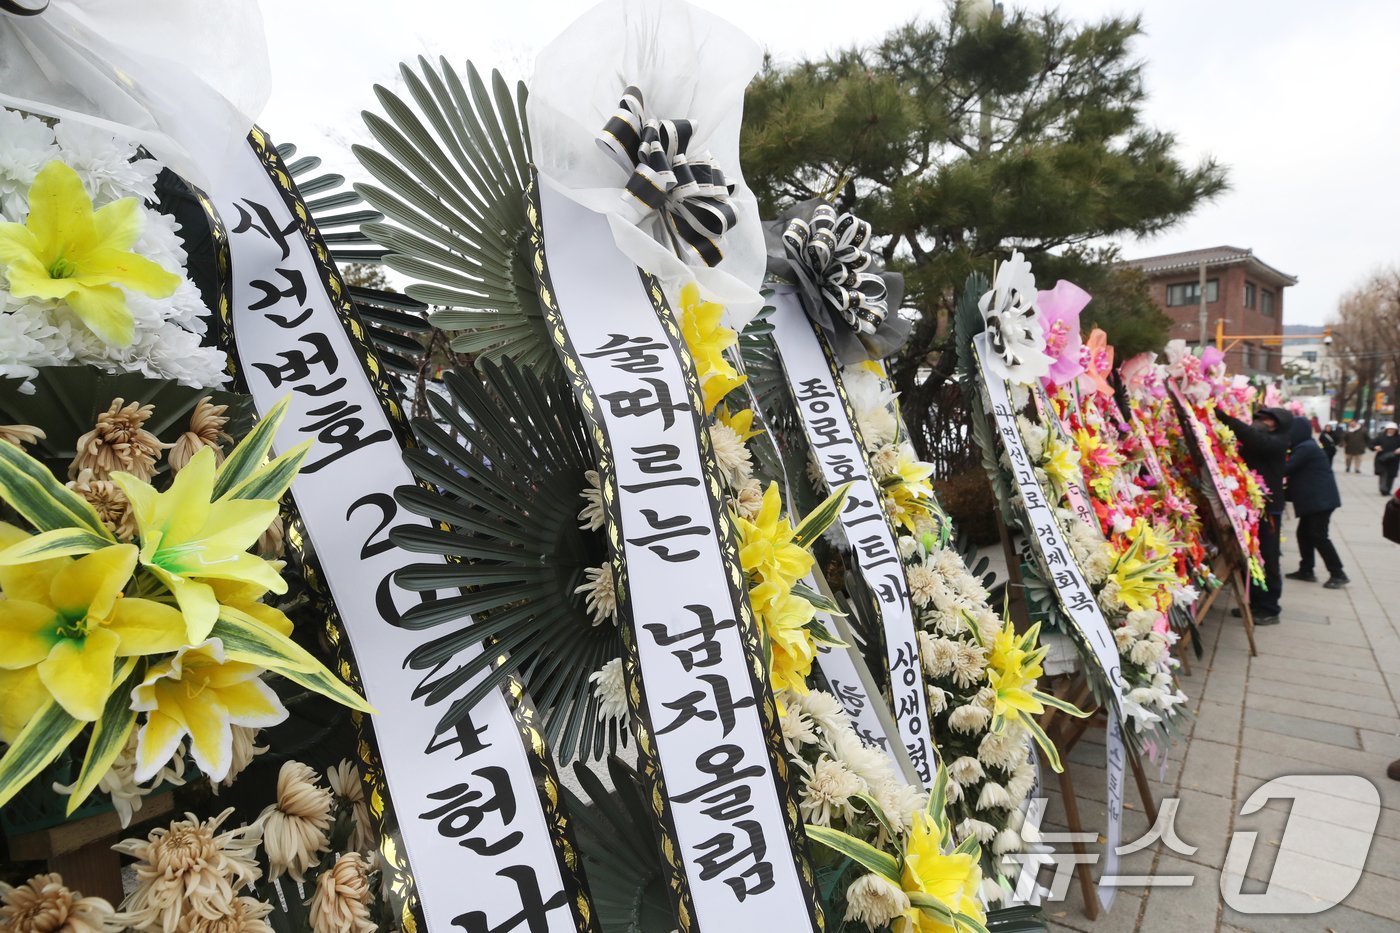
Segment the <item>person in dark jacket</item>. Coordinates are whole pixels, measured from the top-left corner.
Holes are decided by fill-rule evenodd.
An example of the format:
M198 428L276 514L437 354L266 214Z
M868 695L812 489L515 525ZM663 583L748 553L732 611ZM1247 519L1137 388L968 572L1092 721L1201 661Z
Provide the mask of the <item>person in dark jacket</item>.
M1339 589L1349 582L1340 558L1329 536L1331 514L1342 505L1340 495L1329 461L1317 441L1312 438L1310 426L1304 419L1294 419L1290 429L1291 447L1285 467L1286 499L1292 503L1297 517L1297 541L1300 553L1300 569L1285 576L1290 579L1316 583L1315 554L1320 554L1329 574L1324 588Z
M1369 447L1369 436L1364 426L1358 422L1354 422L1344 436L1344 444L1346 472L1361 472L1361 459Z
M1341 435L1338 425L1334 422L1328 422L1317 436L1317 441L1326 457L1330 469L1331 469L1341 440Z
M1284 506L1283 489L1283 473L1290 441L1290 430L1294 415L1282 408L1263 408L1256 412L1254 424L1246 423L1216 408L1216 417L1234 431L1240 452L1246 465L1258 473L1267 487L1264 513L1260 518L1258 533L1261 558L1265 574L1265 585L1250 587L1250 606L1255 625L1271 625L1280 622L1282 581L1280 566L1280 523Z
M1393 421L1385 424L1380 435L1372 439L1371 448L1376 454L1374 465L1378 477L1380 494L1388 497L1400 466L1400 427Z

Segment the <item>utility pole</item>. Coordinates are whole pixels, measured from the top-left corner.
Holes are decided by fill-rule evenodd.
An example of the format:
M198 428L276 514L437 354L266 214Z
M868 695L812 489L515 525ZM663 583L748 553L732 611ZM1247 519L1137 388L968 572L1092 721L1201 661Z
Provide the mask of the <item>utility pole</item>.
M1199 327L1200 333L1199 344L1203 351L1207 345L1208 335L1208 316L1206 286L1207 264L1203 259L1199 265L1199 282L1198 286L1199 308Z

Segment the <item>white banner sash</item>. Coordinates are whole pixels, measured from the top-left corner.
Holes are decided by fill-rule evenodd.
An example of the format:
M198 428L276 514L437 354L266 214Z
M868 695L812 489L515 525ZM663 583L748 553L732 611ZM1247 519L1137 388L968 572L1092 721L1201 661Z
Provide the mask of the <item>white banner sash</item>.
M598 455L615 561L614 566L629 681L628 693L642 774L661 826L668 884L684 930L724 933L740 930L817 930L820 916L796 808L787 780L787 764L732 526L702 417L699 387L674 313L655 279L648 279L615 247L606 218L561 195L542 178L534 189L544 250L535 259L540 292L556 345L587 418Z
M441 630L414 631L398 625L399 613L422 597L392 583L397 569L434 558L397 549L387 541L391 525L430 523L398 509L392 492L416 481L401 457L398 408L321 239L270 142L255 128L248 145L216 185L210 197L226 228L230 253L231 299L229 313L239 370L260 412L289 395L292 401L274 447L282 452L310 438L316 443L290 490L327 590L337 609L367 698L376 708L373 733L423 918L429 930L496 930L521 926L540 931L596 930L590 906L564 862L575 858L563 833L555 780L538 733L523 728L504 692L492 692L453 733L437 733L439 714L417 699L439 670L412 670L406 662L411 652L441 636Z
M851 484L840 519L856 567L873 596L884 641L893 712L902 743L924 787L930 786L938 758L933 746L924 681L908 588L896 541L852 419L837 374L815 328L804 311L795 288L778 285L771 300L776 308L768 320L773 326L773 337L814 457L830 490Z

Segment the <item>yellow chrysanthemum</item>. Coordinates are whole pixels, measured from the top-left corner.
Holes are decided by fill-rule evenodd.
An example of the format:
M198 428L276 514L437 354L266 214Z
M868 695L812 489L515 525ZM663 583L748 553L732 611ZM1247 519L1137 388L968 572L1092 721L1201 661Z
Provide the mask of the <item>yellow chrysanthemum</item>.
M140 236L143 218L141 206L135 197L122 198L95 211L76 171L60 161L51 161L38 172L29 192L30 213L25 223L0 223L0 260L13 296L63 301L89 329L107 343L122 348L133 342L134 324L122 287L160 299L172 295L181 278L130 250Z

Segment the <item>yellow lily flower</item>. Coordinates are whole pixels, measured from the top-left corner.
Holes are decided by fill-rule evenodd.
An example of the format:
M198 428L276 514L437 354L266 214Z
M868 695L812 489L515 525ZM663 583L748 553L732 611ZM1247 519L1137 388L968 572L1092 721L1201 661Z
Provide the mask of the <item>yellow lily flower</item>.
M757 599L774 602L783 595L814 566L815 561L811 554L793 541L794 527L781 515L782 503L776 482L770 484L765 491L760 511L753 521L736 516L741 567L760 584L770 584L763 588L756 587Z
M177 609L152 600L122 597L138 561L134 544L107 546L76 559L65 557L0 567L0 586L6 598L0 601L0 692L5 708L0 730L10 739L50 695L75 720L97 721L110 690L114 666L118 657L146 656L174 651L185 645L185 623ZM0 544L7 546L29 536L14 526L0 524Z
M1044 712L1044 706L1034 695L1035 684L1043 672L1041 664L1046 648L1026 651L1027 646L1035 643L1039 628L1037 623L1025 636L1017 636L1012 622L1008 619L993 641L988 660L988 683L995 692L994 717L1010 716L1018 711L1034 715Z
M1077 481L1081 479L1081 471L1078 451L1073 445L1062 442L1052 434L1045 444L1046 454L1043 469L1062 488L1066 487L1072 480Z
M30 212L25 223L0 223L0 265L4 270L13 296L63 301L91 331L111 346L126 347L133 341L134 325L122 287L160 299L172 295L182 278L130 250L141 233L143 214L136 197L121 198L95 211L77 173L61 161L51 161L39 171L29 191Z
M790 689L799 694L808 693L806 679L810 674L816 651L816 642L806 627L814 615L814 609L810 603L800 597L787 594L755 610L771 650L770 677L773 691Z
M215 782L224 779L232 763L232 725L262 728L275 725L286 719L287 711L274 691L260 679L261 669L255 665L226 660L222 642L216 638L184 648L151 667L142 683L132 690L132 709L147 714L138 732L136 781L149 780L170 760L182 738L189 735L191 753L202 772Z
M205 640L218 618L219 602L210 582L218 579L259 585L266 591L283 594L288 589L275 564L247 552L276 517L279 503L267 500L233 499L212 500L216 471L214 450L202 448L176 476L169 489L162 493L128 473L116 472L111 476L127 496L139 531L140 559L171 591L186 619L189 644Z
M918 460L911 444L903 443L898 446L895 471L881 483L890 517L911 534L918 534L917 520L920 515L927 513L933 497L933 490L929 480L933 471L932 464Z
M923 894L933 897L954 913L962 913L982 924L985 920L985 913L978 897L982 878L977 854L955 852L945 855L941 850L941 834L927 813L916 811L906 844L901 886L907 894ZM955 933L955 928L916 907L912 908L894 921L893 933Z
M717 417L719 421L727 426L739 436L740 440L745 442L754 437L763 433L762 429L754 429L753 424L755 416L752 409L747 408L732 414L725 408L718 412Z
M706 415L734 389L746 382L747 376L741 376L723 353L738 342L737 332L722 323L724 309L722 305L701 300L698 286L690 282L681 289L682 335L693 359L701 387Z

